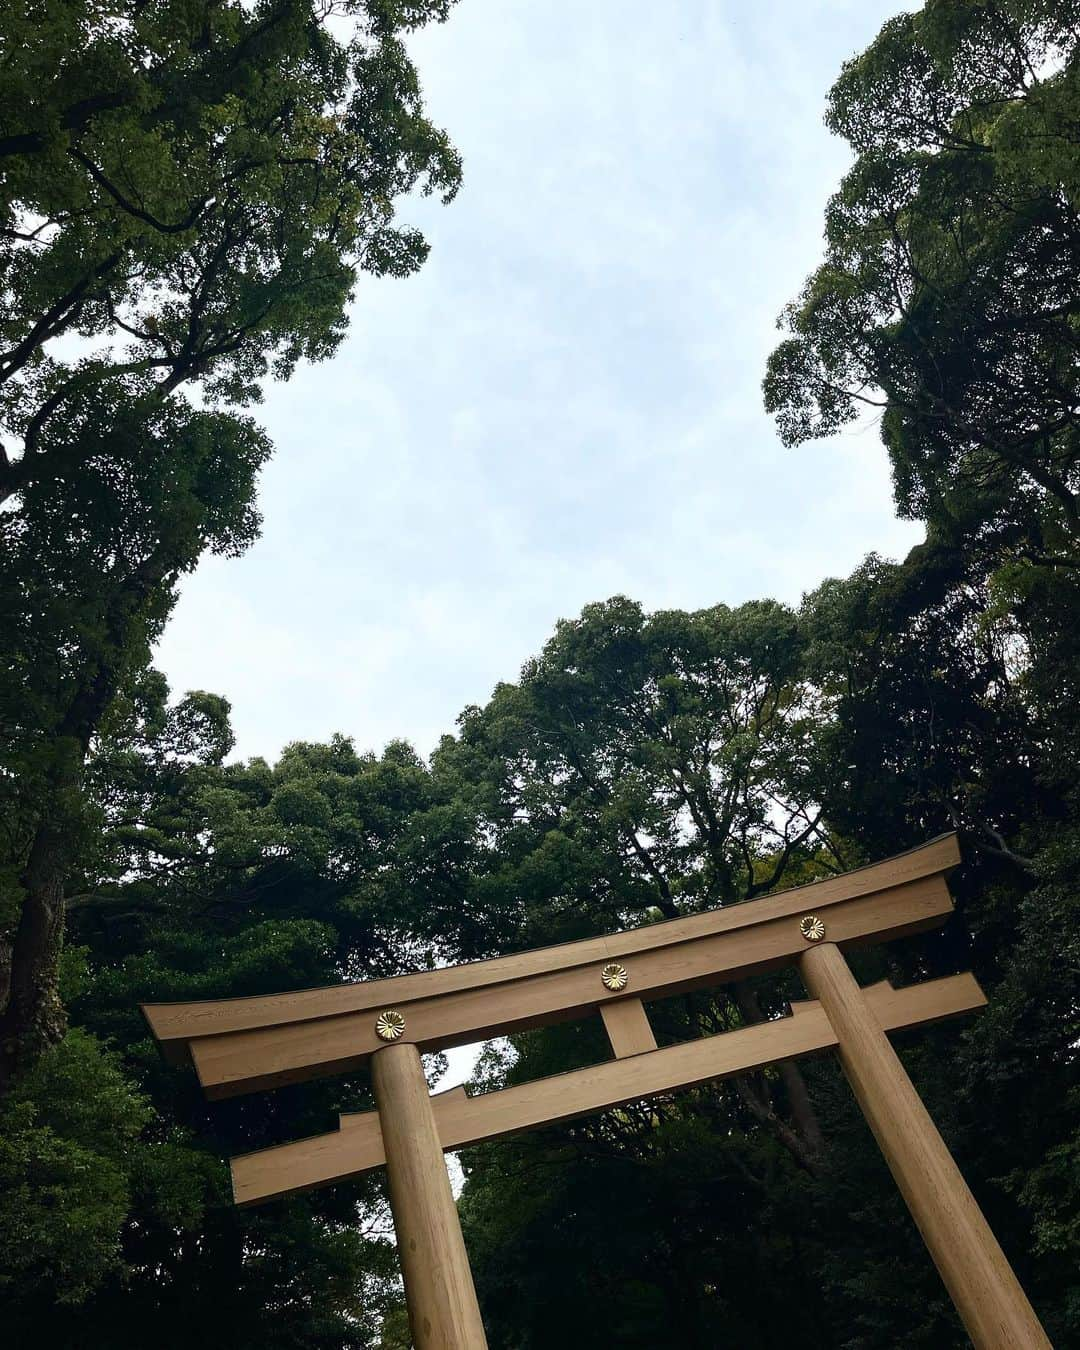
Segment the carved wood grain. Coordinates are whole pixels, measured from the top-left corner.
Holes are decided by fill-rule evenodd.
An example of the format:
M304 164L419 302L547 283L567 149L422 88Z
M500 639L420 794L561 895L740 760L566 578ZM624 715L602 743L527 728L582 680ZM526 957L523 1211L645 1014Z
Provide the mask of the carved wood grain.
M645 1008L640 998L622 998L617 1001L601 1005L600 1012L613 1052L619 1058L655 1050L657 1045Z

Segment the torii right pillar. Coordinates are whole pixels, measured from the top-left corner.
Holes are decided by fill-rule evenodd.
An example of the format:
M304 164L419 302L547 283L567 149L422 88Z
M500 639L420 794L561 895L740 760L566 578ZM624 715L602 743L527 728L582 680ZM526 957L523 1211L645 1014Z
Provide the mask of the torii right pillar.
M953 1159L837 945L824 943L806 950L800 958L801 973L810 992L822 1005L837 1037L839 1054L846 1076L974 1345L980 1350L1051 1350L1051 1343Z

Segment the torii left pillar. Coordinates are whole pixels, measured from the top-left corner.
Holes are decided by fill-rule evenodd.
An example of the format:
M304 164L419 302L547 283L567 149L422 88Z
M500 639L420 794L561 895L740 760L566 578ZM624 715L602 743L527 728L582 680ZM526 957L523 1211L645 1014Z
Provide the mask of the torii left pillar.
M371 1076L385 1152L389 1192L402 1270L414 1350L488 1350L466 1250L420 1056L415 1044L400 1043L379 1050L371 1058Z

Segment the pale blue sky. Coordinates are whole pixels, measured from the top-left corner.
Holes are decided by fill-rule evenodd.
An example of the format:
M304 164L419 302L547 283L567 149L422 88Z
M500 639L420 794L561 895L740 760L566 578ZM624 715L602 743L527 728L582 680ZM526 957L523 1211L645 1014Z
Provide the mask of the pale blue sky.
M402 735L427 752L467 703L480 703L546 641L556 620L617 592L654 607L698 607L771 595L793 603L825 576L848 573L868 550L901 556L922 532L894 518L885 458L872 425L800 450L784 450L761 406L760 383L778 312L820 257L823 206L847 164L846 148L823 128L824 97L843 60L864 47L902 0L676 0L660 5L629 0L461 0L448 22L413 41L432 116L448 128L465 159L465 185L451 207L409 202L402 217L424 228L433 253L415 278L360 284L350 336L335 359L270 389L261 411L277 451L262 480L263 538L239 561L208 560L186 584L157 656L176 692L205 687L231 699L240 754L275 756L286 741L346 733L373 750Z

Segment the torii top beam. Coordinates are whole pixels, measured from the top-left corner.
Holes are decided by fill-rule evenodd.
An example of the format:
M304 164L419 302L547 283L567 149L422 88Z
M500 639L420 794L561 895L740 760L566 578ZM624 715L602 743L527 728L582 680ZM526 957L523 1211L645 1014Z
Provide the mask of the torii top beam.
M240 999L143 1005L143 1013L170 1060L183 1061L189 1052L208 1097L216 1099L356 1069L387 1042L377 1027L379 1010L392 1009L404 1018L403 1039L428 1052L584 1015L619 1000L623 985L606 986L599 977L603 965L633 959L633 996L657 998L738 979L793 962L808 944L800 923L810 909L827 928L829 941L846 948L914 933L940 924L953 908L944 877L961 860L956 835L951 833L890 859L845 874L755 900L610 935L437 970L374 981Z

